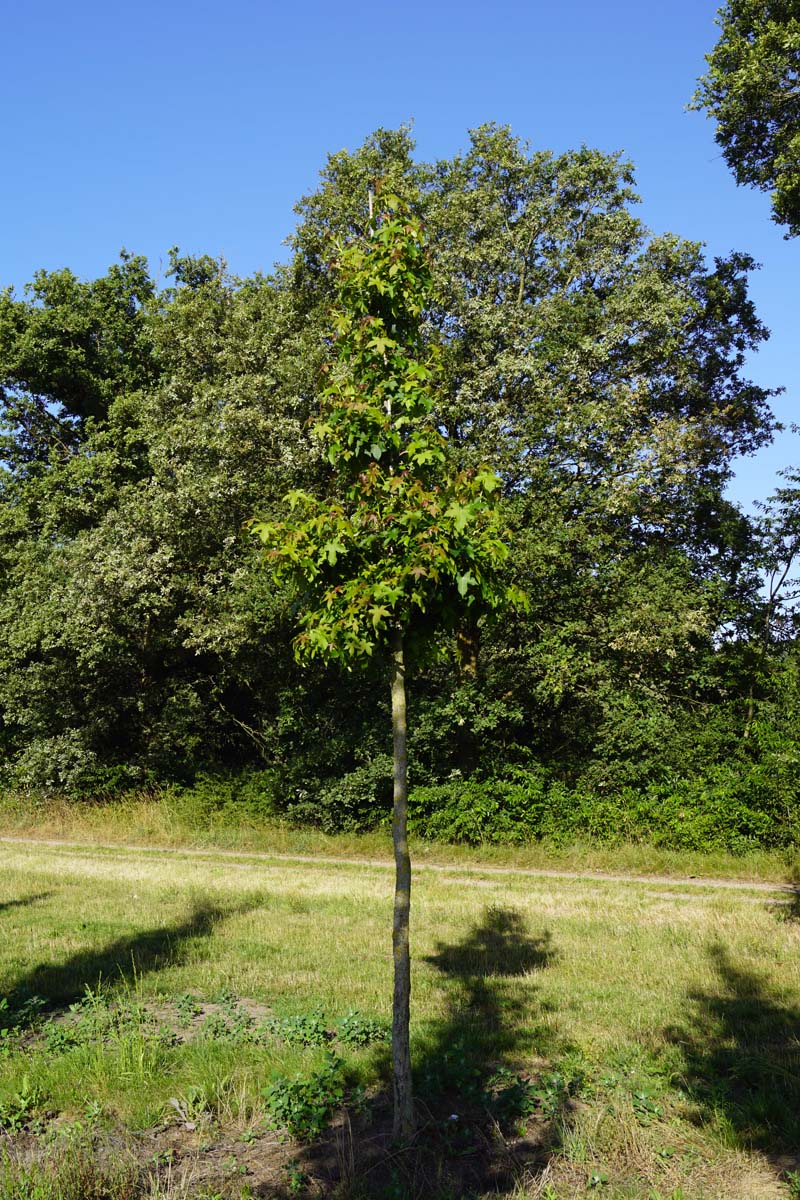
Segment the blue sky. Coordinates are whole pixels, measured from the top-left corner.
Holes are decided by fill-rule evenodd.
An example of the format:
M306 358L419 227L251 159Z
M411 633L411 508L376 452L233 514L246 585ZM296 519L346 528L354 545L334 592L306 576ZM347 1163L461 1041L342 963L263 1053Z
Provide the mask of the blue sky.
M234 272L269 270L294 222L292 204L313 186L328 152L357 146L372 129L413 121L420 158L446 157L465 147L467 129L489 120L508 124L534 147L563 150L583 143L628 154L636 166L643 216L651 228L706 242L709 255L744 249L763 265L752 284L752 296L773 337L750 364L750 375L764 386L787 388L773 405L782 422L797 420L800 240L786 242L769 218L769 197L736 187L715 145L711 121L684 110L716 36L716 0L675 0L660 6L633 0L496 1L412 0L400 5L234 0L213 4L173 0L122 5L84 0L8 5L3 27L3 97L0 121L5 177L0 203L0 285L21 286L37 268L68 266L84 277L102 274L122 246L147 255L156 271L169 246L226 256ZM800 438L787 429L767 451L738 464L732 494L747 505L774 488L779 467L800 462Z

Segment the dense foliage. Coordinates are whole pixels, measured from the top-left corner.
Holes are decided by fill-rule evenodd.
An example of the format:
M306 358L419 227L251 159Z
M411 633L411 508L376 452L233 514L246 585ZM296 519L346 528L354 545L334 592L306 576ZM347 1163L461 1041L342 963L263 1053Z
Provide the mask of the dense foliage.
M330 484L342 497L292 490L285 499L291 514L282 521L253 520L252 529L266 547L266 560L276 580L296 580L303 607L295 648L298 658L361 664L399 638L408 648L424 647L457 628L464 613L491 612L522 601L520 590L502 582L502 568L508 554L497 504L491 499L503 481L490 469L448 471L448 442L436 426L434 413L439 371L439 343L426 344L421 328L431 286L429 256L422 228L398 196L380 196L382 211L373 217L365 235L339 248L336 265L339 304L333 314L337 363L323 368L332 380L322 391L319 417L310 434L323 445L334 472Z
M433 295L424 336L439 348L436 428L454 472L490 464L502 479L503 519L514 535L505 583L524 590L530 608L490 628L474 621L458 629L459 678L434 660L417 674L412 693L412 821L421 832L470 840L537 836L651 837L668 844L785 844L795 836L796 767L800 754L799 676L791 584L797 536L797 479L791 476L759 520L748 520L723 495L734 457L770 440L769 395L744 377L745 356L766 337L746 290L752 262L744 252L707 264L700 245L647 231L638 218L631 165L597 151L531 152L504 128L482 127L455 159L416 163L408 131L378 131L357 151L331 157L315 193L301 200L290 260L268 277L232 279L221 262L172 252L170 286L158 288L143 260L127 254L100 279L85 284L68 271L39 274L24 295L0 295L0 380L3 416L0 503L0 752L4 786L92 796L148 785L213 787L221 803L354 829L386 816L388 699L380 663L354 675L316 661L299 668L291 652L296 619L290 590L261 568L259 549L243 526L254 515L280 523L290 491L342 505L325 453L308 431L319 420L334 358L328 331L336 245L367 228L370 187L414 192L430 245Z

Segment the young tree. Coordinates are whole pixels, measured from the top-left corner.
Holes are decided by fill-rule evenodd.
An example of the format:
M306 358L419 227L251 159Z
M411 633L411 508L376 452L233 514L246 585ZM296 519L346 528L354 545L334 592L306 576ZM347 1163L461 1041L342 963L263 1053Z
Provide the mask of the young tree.
M692 107L704 110L717 121L716 139L738 184L749 184L772 193L773 220L788 227L787 237L800 235L800 12L796 0L729 0L719 12L720 38L712 53L706 56L709 70L699 81Z
M349 668L383 651L390 663L394 778L393 838L396 873L393 931L394 984L392 1038L395 1138L406 1142L414 1128L409 1037L410 970L409 933L411 875L407 836L406 676L407 664L455 629L463 615L525 602L522 594L501 580L501 567L508 553L495 499L500 481L492 470L449 471L447 445L433 418L439 355L423 338L423 313L430 296L431 276L421 227L398 197L388 195L364 234L340 249L335 268L338 296L334 319L338 364L332 368L313 435L326 446L339 498L318 499L298 490L288 496L292 516L284 522L252 521L252 528L267 548L267 560L281 577L292 576L303 590L303 609L295 648L299 659L339 660Z

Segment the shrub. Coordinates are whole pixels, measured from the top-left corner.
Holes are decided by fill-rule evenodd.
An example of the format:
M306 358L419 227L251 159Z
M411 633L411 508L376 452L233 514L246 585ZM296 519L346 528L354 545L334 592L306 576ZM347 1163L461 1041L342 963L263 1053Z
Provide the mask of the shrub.
M14 764L11 773L11 785L24 791L37 792L42 794L93 795L108 793L136 781L136 772L122 765L104 769L81 730L71 729L57 735L35 738L29 742Z
M374 827L390 817L392 802L392 762L388 755L377 755L369 762L358 767L339 779L326 781L312 790L300 793L295 801L287 806L286 813L295 823L318 825L325 833L365 831Z
M486 779L453 777L441 784L412 788L409 797L409 829L421 837L474 845L489 843L521 844L531 840L540 833L546 804L547 782L544 772L539 768L528 770L514 768L507 778Z
M409 800L409 829L423 838L474 845L498 843L521 844L540 838L559 846L578 840L609 844L644 841L669 850L724 850L740 854L756 847L779 849L792 847L800 840L800 815L796 801L796 784L763 763L736 761L711 767L700 777L676 776L639 787L623 784L604 788L579 780L572 787L559 780L549 781L541 768L510 768L505 779L452 778L444 783L412 789Z
M185 820L199 828L230 823L234 825L243 818L262 819L273 815L278 807L277 800L281 785L280 774L274 769L244 771L236 774L199 774L191 785L185 786L172 785L165 793L166 802Z

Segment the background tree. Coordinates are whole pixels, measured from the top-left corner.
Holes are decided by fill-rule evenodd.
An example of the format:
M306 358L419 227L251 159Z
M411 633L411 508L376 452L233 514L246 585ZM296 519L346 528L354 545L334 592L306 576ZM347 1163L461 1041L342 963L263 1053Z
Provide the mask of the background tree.
M800 599L800 583L797 566L800 549L800 471L788 468L780 473L784 482L766 502L758 505L761 511L758 525L760 564L764 580L759 603L752 607L753 628L747 641L750 670L745 735L749 737L756 715L757 701L769 698L772 690L769 675L779 675L785 671L786 660L796 642L798 617L797 604Z
M788 227L787 237L800 235L800 11L795 0L729 0L719 12L720 37L713 51L706 57L709 69L700 82L691 107L704 110L717 121L716 139L738 184L749 184L772 193L773 220Z
M81 441L90 420L103 420L118 393L146 387L158 377L158 366L149 337L148 313L154 301L155 287L143 258L124 253L103 277L89 283L78 280L70 270L38 272L20 300L10 290L0 293L0 419L5 427L0 446L0 455L8 464L44 462L53 452L64 456Z
M439 347L433 421L447 439L448 462L466 471L490 460L502 476L499 503L516 550L503 569L530 597L530 608L479 630L466 614L461 672L429 659L415 668L410 819L419 831L450 837L619 836L621 830L671 840L788 838L787 767L800 753L799 734L775 697L791 694L793 637L770 638L757 688L751 736L743 738L763 619L759 586L766 560L759 529L724 497L731 461L771 438L770 394L747 381L744 360L766 335L748 295L749 258L739 254L708 263L698 244L647 231L639 220L631 166L586 147L558 155L528 148L505 128L474 129L463 152L437 163L418 162L408 130L377 131L357 151L331 156L315 193L302 201L292 259L269 276L235 280L212 258L173 255L168 286L159 288L133 258L88 284L64 273L37 277L34 290L0 302L0 385L5 389L4 465L0 465L0 783L94 796L142 785L193 786L220 815L234 804L336 829L375 826L391 795L391 761L384 748L389 696L379 655L351 675L345 695L337 667L318 656L302 669L293 659L293 596L259 570L257 544L240 536L241 523L254 511L277 515L289 489L337 498L323 444L306 437L306 420L317 409L320 366L332 351L323 338L336 288L331 246L364 235L369 225L368 189L378 176L415 192L414 209L426 224L432 289L423 314L423 337Z
M156 294L151 284L149 305L124 308L148 357L139 369L132 354L113 350L89 371L75 350L68 380L60 351L47 360L38 348L85 326L87 298L118 294L106 281L56 288L41 277L43 300L8 301L1 357L6 365L8 469L0 474L0 611L6 635L0 644L0 694L6 753L19 785L87 791L191 777L200 769L253 760L255 741L277 703L291 652L281 598L268 593L240 527L258 504L306 481L315 468L302 433L321 350L311 342L317 328L273 279L233 280L214 259L175 256L172 285ZM87 347L118 344L119 305L106 312L95 305ZM42 423L43 435L33 443L30 426L16 420L24 383ZM93 379L94 411L75 422L75 377ZM261 652L254 670L250 647L270 629L272 653Z
M301 631L295 642L299 657L339 660L349 667L381 651L390 653L394 796L392 829L396 871L393 935L394 987L392 1041L395 1137L406 1142L414 1128L409 1037L410 964L409 931L411 876L407 837L406 663L454 628L463 610L494 611L522 598L518 590L501 582L499 572L507 552L492 495L500 482L490 470L452 472L447 463L447 445L433 418L438 366L436 348L425 344L422 318L432 285L420 227L397 198L385 196L381 215L339 253L336 271L339 306L335 316L337 360L314 433L324 444L343 494L319 500L296 490L288 498L295 516L281 524L255 520L253 528L267 548L267 559L280 575L296 578L303 589Z
M515 530L514 572L531 599L531 610L487 642L476 682L460 690L459 702L441 706L441 686L431 691L431 724L454 733L479 720L483 764L520 752L529 761L555 761L573 780L583 772L599 743L608 747L609 777L621 716L630 729L632 710L657 747L664 740L653 720L653 709L707 698L698 667L741 579L741 552L749 544L745 521L723 496L733 456L755 450L772 436L767 393L743 378L744 356L766 336L746 291L751 259L739 253L706 265L700 246L672 235L652 236L637 217L632 167L619 157L584 148L560 155L530 150L506 129L488 125L472 131L468 148L453 159L413 168L431 246L435 296L426 313L443 346L443 379L436 413L463 465L490 460L501 470L506 515ZM328 237L367 224L366 190L379 164L396 175L408 168L409 139L379 131L357 152L332 156L316 193L302 201L295 270L310 292L331 287L318 269ZM652 771L664 754L632 754L626 768ZM470 768L469 758L436 769Z

